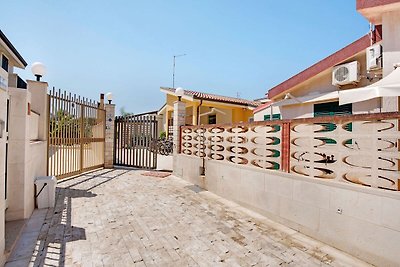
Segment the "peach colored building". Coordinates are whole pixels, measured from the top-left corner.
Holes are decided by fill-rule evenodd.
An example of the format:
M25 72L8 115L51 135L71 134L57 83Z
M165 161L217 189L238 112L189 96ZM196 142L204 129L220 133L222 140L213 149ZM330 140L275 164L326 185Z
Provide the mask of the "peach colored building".
M400 24L400 1L383 1L365 1L357 0L357 9L372 25L370 32L352 43L274 87L269 90L266 95L271 101L258 107L254 111L254 120L258 121L281 118L282 119L303 118L339 114L349 114L372 113L388 111L399 111L398 93L393 92L384 97L372 97L363 101L358 100L357 91L347 91L372 86L379 81L385 82L385 77L392 73L395 64L400 62L400 34L399 30ZM339 105L341 94L351 94L354 100L344 105ZM340 79L344 79L344 75L354 75L354 78L350 77L349 81L344 83L337 82L338 74ZM342 66L348 67L349 73L341 73L338 69ZM359 92L364 95L365 90ZM372 60L375 65L371 67ZM370 55L375 53L375 57ZM396 78L400 82L400 77Z

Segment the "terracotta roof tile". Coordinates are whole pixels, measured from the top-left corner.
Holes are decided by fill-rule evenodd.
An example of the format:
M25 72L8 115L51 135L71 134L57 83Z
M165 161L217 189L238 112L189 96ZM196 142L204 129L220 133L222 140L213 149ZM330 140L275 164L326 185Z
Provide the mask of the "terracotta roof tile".
M261 105L262 103L257 101L253 101L239 98L230 97L217 95L215 94L205 93L196 91L188 90L184 90L184 94L191 97L198 99L228 103L241 105L253 107L257 107ZM161 87L161 89L169 91L174 93L176 89L172 88L166 87Z
M268 102L263 104L259 106L253 110L253 113L256 113L265 109L272 105L274 102L272 101L270 102Z

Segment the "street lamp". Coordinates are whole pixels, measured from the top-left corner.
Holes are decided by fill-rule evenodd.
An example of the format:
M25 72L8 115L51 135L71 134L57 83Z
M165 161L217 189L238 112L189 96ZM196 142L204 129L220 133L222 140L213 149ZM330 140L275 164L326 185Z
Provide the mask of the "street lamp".
M175 88L175 62L177 57L187 56L185 55L187 54L181 54L179 55L174 55L173 58L173 83L172 88Z
M184 89L180 87L179 87L175 90L175 95L178 97L178 101L181 101L181 98L184 94Z
M46 73L46 68L44 64L40 62L35 62L34 64L33 62L31 69L32 73L36 76L36 81L40 81L41 77L45 75Z
M109 104L113 103L112 102L113 96L111 92L108 92L106 95L106 97L108 101Z

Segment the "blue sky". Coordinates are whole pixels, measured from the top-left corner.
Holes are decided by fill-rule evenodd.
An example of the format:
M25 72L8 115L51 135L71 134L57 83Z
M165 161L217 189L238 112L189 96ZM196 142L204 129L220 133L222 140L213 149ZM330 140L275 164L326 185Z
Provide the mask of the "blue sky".
M105 1L93 0L46 1L42 0L13 0L1 5L0 27L29 64L38 61L45 63L49 72L45 79L52 86L70 91L97 100L100 92L113 92L117 109L124 107L126 111L137 113L159 109L163 104L166 96L159 91L159 86L172 86L172 55L187 53L185 57L177 58L175 86L206 92L252 99L263 97L267 90L367 33L369 28L368 23L355 9L355 0L260 1L216 0L189 1L161 0L148 1L122 0ZM17 72L24 78L33 79L29 68Z

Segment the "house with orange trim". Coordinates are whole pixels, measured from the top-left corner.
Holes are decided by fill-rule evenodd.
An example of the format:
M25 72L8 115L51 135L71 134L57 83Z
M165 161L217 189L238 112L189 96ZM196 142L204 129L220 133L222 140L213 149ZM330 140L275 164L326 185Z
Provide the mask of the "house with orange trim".
M185 90L181 100L186 104L186 116L185 120L187 125L218 124L244 122L252 121L253 114L253 110L259 106L261 102L239 98L224 96L196 91L189 90ZM159 126L159 132L165 131L168 135L172 135L172 127L174 103L178 98L175 94L175 88L161 87L160 91L166 94L166 104L159 110L158 114L160 117L161 124Z
M277 119L286 119L303 118L332 115L356 114L399 111L399 101L400 89L396 87L400 82L400 69L395 71L396 63L400 63L400 0L356 0L357 11L363 15L371 24L371 31L364 36L285 81L269 89L266 95L270 101L254 109L254 120L259 121ZM386 84L390 81L399 81L394 83L389 93L373 85ZM391 74L391 78L385 79Z

